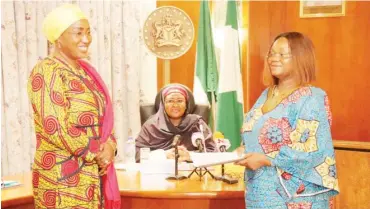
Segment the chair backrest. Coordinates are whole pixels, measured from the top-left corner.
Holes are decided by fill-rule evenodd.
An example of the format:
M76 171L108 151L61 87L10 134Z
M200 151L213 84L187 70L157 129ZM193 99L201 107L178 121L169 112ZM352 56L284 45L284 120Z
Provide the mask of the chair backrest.
M158 111L161 97L160 95L165 87L163 87L157 94L154 103L146 103L140 104L140 110L141 124L142 126L145 122L147 120ZM195 114L199 115L204 119L206 123L208 123L209 113L210 115L210 110L209 105L194 104L194 97L192 93L186 86L182 85L187 90L189 97L190 103L193 103L194 105L192 109L188 109L190 114ZM174 85L174 84L170 84L170 85ZM178 84L176 84L176 85L180 85Z

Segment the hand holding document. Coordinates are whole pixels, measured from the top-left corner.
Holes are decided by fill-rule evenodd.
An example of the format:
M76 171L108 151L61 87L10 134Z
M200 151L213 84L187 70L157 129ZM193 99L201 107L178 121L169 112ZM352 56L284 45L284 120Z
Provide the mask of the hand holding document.
M199 153L191 152L190 155L191 158L195 167L207 167L215 165L225 164L235 162L244 159L244 155L240 155L236 152L229 152L209 153Z

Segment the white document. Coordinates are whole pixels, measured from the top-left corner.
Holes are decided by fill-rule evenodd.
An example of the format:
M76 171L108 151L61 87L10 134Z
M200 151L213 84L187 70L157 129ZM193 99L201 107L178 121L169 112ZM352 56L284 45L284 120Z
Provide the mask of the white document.
M244 155L239 156L236 152L228 152L208 153L202 153L190 152L190 156L192 160L195 167L207 167L215 165L231 163L234 162L244 159Z
M174 174L175 172L175 160L173 159L165 159L167 160L157 161L153 160L142 163L140 163L140 168L141 166L140 172L144 174ZM195 168L192 164L184 162L179 162L178 165L178 171L190 171Z
M117 170L134 171L139 171L144 174L173 174L175 171L175 160L173 159L167 159L166 156L165 152L162 148L157 150L151 151L148 153L148 157L145 161L141 159L142 163L116 163L115 165L115 169ZM194 168L193 164L184 162L179 162L178 165L178 170L181 171L190 171Z
M117 170L134 171L139 171L144 174L173 174L175 170L175 161L172 159L167 159L165 160L149 160L145 162L141 163L128 163L130 164L116 163L115 165L115 169ZM194 168L193 164L184 162L179 162L178 166L178 170L181 171L190 171Z

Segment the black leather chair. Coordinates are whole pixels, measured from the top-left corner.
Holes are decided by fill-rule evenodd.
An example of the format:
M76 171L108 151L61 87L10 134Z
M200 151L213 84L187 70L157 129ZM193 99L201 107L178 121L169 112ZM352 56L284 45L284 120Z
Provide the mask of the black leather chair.
M161 98L161 94L164 88L166 88L168 85L164 87L157 93L154 103L146 103L140 104L140 110L141 124L142 126L145 122L147 120L158 111ZM186 89L189 96L189 101L190 103L188 112L191 114L196 114L202 116L206 123L208 123L208 122L210 111L209 105L205 105L195 104L193 95L189 88L181 84L168 84L171 85L180 85L184 87Z

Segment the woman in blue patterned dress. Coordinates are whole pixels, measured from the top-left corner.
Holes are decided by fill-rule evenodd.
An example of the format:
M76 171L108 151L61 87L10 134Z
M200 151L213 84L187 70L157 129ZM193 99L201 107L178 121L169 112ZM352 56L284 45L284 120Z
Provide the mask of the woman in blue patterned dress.
M246 188L246 208L261 209L326 209L331 208L331 197L339 193L334 152L331 135L331 114L327 94L321 89L308 84L315 79L315 57L312 42L299 32L289 32L281 34L275 38L267 56L264 75L264 81L268 88L263 92L246 117L242 129L243 146L239 147L237 151L246 153L245 158L235 164L246 166L245 176Z

